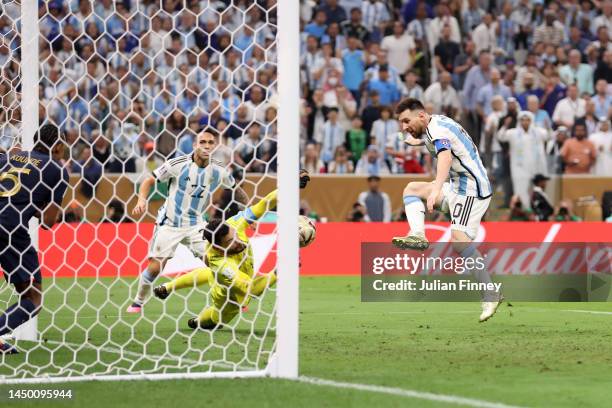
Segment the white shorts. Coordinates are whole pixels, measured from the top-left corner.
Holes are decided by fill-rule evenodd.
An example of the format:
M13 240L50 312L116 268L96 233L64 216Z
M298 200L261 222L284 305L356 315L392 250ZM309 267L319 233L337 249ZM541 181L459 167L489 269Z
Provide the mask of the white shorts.
M451 189L449 183L444 183L442 190L444 197L447 201L451 218L451 230L461 231L468 235L473 241L476 237L481 220L488 208L492 197L484 199L478 197L459 195Z
M150 243L149 248L148 257L157 259L172 258L179 243L185 245L197 258L203 258L207 246L207 242L203 237L203 232L206 224L201 224L196 226L184 227L179 228L166 225L156 225L154 231L153 237Z

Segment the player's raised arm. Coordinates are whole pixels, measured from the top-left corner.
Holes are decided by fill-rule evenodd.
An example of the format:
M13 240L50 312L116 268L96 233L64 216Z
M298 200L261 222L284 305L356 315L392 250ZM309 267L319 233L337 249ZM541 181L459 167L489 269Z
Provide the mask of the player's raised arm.
M245 212L245 217L249 222L253 222L257 220L263 216L266 212L276 207L277 203L277 194L279 190L275 189L254 205L248 208Z
M397 136L399 137L403 137L403 142L408 145L411 146L417 147L422 146L426 145L425 144L424 140L415 138L411 135L409 134L401 133Z

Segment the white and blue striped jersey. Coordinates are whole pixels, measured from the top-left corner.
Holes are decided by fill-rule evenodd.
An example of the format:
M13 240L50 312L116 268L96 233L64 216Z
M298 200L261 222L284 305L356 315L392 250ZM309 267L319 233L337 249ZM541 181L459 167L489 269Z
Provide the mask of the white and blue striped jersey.
M204 214L211 201L212 194L220 187L228 189L235 187L235 181L230 172L224 167L213 161L204 168L198 166L193 160L193 154L178 157L166 162L156 169L153 174L157 181L162 182L169 181L168 194L165 204L158 210L157 225L167 225L175 227L185 227L194 226L204 223Z
M481 160L477 149L471 138L463 128L457 122L443 115L432 115L425 132L425 146L435 158L441 150L450 150L452 157L450 176L451 189L459 195L486 198L492 196L492 187L485 168Z

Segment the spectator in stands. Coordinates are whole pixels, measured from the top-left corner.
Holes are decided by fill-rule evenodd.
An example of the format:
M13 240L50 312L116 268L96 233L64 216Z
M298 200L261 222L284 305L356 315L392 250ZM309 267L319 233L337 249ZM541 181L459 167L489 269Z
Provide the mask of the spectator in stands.
M350 128L350 119L355 115L357 108L357 104L352 95L341 83L340 75L334 71L330 77L328 83L323 88L324 91L323 98L324 107L328 109L335 108L338 110L338 124L344 129Z
M478 91L476 99L476 109L480 117L483 122L490 113L492 109L491 102L493 97L497 95L502 96L502 98L506 99L512 96L511 90L501 82L501 74L499 70L495 68L490 70L490 82L484 86Z
M457 92L452 85L452 78L449 72L444 71L440 73L439 80L430 85L425 92L423 98L424 102L433 104L435 114L440 114L448 116L452 118L457 118L461 107L461 104Z
M480 135L481 117L478 112L477 107L477 100L479 91L490 82L491 54L487 51L481 51L479 55L478 65L474 66L468 71L463 88L463 105L466 116L465 127L470 135Z
M441 39L434 51L434 65L438 71L438 75L443 72L453 72L455 65L456 58L458 57L461 52L461 47L459 43L451 40L451 30L450 26L446 25L442 29L442 34Z
M612 51L609 46L608 49L604 52L603 57L600 61L598 61L594 76L595 81L602 79L609 80L612 76Z
M599 119L596 115L596 109L594 101L592 99L588 99L586 102L585 115L583 119L587 128L587 135L591 135L593 133L597 131L599 124Z
M383 34L391 18L386 5L380 0L363 0L361 9L363 18L362 20L363 24L370 34L369 40L372 41L380 42Z
M548 132L551 132L553 128L552 120L548 114L545 110L539 108L540 104L538 97L535 95L530 95L527 99L527 108L526 110L532 113L534 117L534 122L536 126L544 129Z
M339 24L346 20L347 18L346 12L344 8L338 5L338 0L326 0L326 2L320 6L318 10L322 10L327 17L326 24L331 25L329 24L335 23Z
M473 41L469 39L466 39L461 50L461 52L455 59L453 64L454 68L452 74L453 80L453 84L456 89L462 90L464 86L466 76L469 71L475 64L474 59L474 52L475 46Z
M67 208L63 212L63 218L64 222L69 223L74 223L81 222L85 221L82 205L76 200L72 200L69 204Z
M499 129L501 119L506 114L504 98L499 95L495 95L492 100L492 111L487 117L484 126L483 134L481 138L480 149L484 164L488 168L492 168L493 161L498 168L501 164L501 154L502 152L500 144L496 136Z
M573 137L566 140L560 152L562 158L565 166L565 174L584 174L589 173L595 161L597 154L596 149L592 142L587 139L587 132L586 125L583 120L579 120L573 125Z
M99 222L106 223L132 223L133 221L129 215L125 214L125 207L123 202L118 199L112 199L106 208L106 216Z
M362 156L357 163L355 167L355 174L368 175L382 175L389 174L389 170L387 166L383 160L382 155L376 145L371 145L367 147L367 151L362 154Z
M361 98L360 86L364 79L365 75L365 55L362 49L358 48L360 43L357 37L348 37L348 48L341 51L344 72L343 79L344 86L350 91L358 105L360 104Z
M354 167L352 161L349 160L349 155L344 145L342 145L337 147L335 151L333 160L329 164L328 169L328 173L333 174L349 174L354 172Z
M376 175L372 175L367 178L368 186L368 190L361 193L356 201L365 207L368 219L372 222L391 222L391 203L388 194L380 191L380 184L381 178Z
M311 174L325 173L325 166L323 162L319 159L319 155L317 145L314 143L308 143L305 148L304 154L302 156L300 160L300 167L305 169Z
M480 54L482 51L495 52L497 43L496 36L497 24L494 20L493 16L489 13L486 13L483 18L481 23L476 27L472 33L472 39L475 44L475 50L476 54Z
M560 156L560 152L564 143L569 137L569 130L564 126L560 126L553 134L553 138L546 143L547 164L548 170L550 174L562 174L564 171L564 164L562 159Z
M534 43L543 42L541 43L550 44L556 47L562 44L564 37L564 27L557 19L556 12L549 8L545 11L544 18L544 23L538 26L535 30L533 40Z
M393 117L393 110L388 106L383 106L381 109L381 118L374 122L370 136L370 144L378 146L378 152L384 152L388 142L394 138L397 138L397 134L400 130L398 122ZM389 158L384 157L385 163Z
M574 84L568 86L567 91L567 96L558 102L554 110L552 117L553 121L556 126L565 126L569 128L573 126L576 119L584 117L586 110L586 101L578 96L578 87Z
M546 79L546 84L544 89L544 93L541 99L541 105L547 112L549 116L553 117L555 109L559 102L566 97L566 88L563 87L560 82L560 79L557 73L552 73L554 74ZM558 126L557 124L554 125Z
M529 208L525 208L521 199L519 195L513 195L510 201L510 209L507 215L502 218L503 221L519 221L523 222L535 220L535 216Z
M574 214L573 213L573 207L571 201L567 200L562 200L558 207L553 220L559 222L575 222L582 221L582 219Z
M100 163L105 169L109 163L111 155L111 147L110 143L106 137L102 135L99 130L94 130L91 136L93 144L92 149L92 153L95 160Z
M568 85L576 84L580 94L587 93L590 95L594 93L593 86L593 70L590 65L581 62L582 55L578 49L572 49L569 53L569 62L558 70L562 82Z
M497 44L497 58L498 62L502 62L505 58L514 58L515 41L515 37L518 31L518 26L512 18L512 14L514 10L513 3L507 0L503 2L501 15L499 15L496 24Z
M534 73L528 71L523 74L522 79L522 87L521 85L522 92L517 95L517 99L522 109L524 110L528 109L527 102L527 98L533 95L540 99L544 94L544 90L536 86L535 85L535 77Z
M384 65L380 65L378 72L378 79L370 79L368 86L368 91L377 91L380 98L380 103L383 105L392 105L400 99L400 92L396 84L390 79L388 66Z
M538 173L533 179L533 189L531 197L531 206L537 221L548 221L555 211L551 201L545 191L546 189L546 185L550 178Z
M592 99L595 105L595 113L598 118L604 118L612 116L612 93L608 91L608 82L604 79L598 79L595 86L596 92Z
M351 129L347 131L345 145L347 149L347 153L353 164L356 165L357 161L362 157L362 153L365 151L368 144L368 136L362 125L362 121L359 116L355 116L352 121Z
M406 75L405 86L402 92L402 97L408 97L421 100L423 97L424 92L422 87L418 83L418 76L414 70L409 70Z
M369 37L369 32L367 28L362 24L362 12L360 8L355 7L350 10L350 20L341 23L341 30L346 38L355 37L364 44Z
M518 114L518 127L500 132L498 136L499 141L509 143L510 153L510 161L512 185L514 194L519 196L522 203L530 203L530 198L529 190L531 181L536 174L542 174L547 172L544 145L548 137L548 133L543 129L536 127L534 123L533 116L530 112L523 111Z
M368 93L369 97L369 104L363 108L361 116L363 124L363 129L365 130L366 134L370 133L374 122L380 118L382 106L380 102L380 96L377 90L373 90Z
M412 62L408 56L415 47L414 41L411 35L405 32L404 25L401 21L395 21L393 24L393 34L384 37L381 43L381 49L386 51L389 65L395 69L402 76L410 67Z
M328 27L326 33L321 40L321 44L330 44L334 55L340 55L341 50L345 49L347 45L347 41L344 35L340 34L340 29L338 23L331 23Z
M597 152L597 157L594 165L592 169L593 174L600 177L610 177L612 174L612 132L610 128L610 120L604 117L600 121L598 131L589 135L589 140L594 146Z
M304 81L310 92L313 91L317 88L319 79L315 72L322 63L321 61L323 57L322 52L318 47L318 39L313 35L308 35L306 42L306 50L301 56L301 68L305 75Z
M462 31L464 35L470 34L481 22L486 12L479 6L478 0L468 0L466 8L462 15Z
M255 85L250 88L249 96L249 100L244 104L248 110L248 120L252 121L256 120L261 123L265 122L266 111L270 105L265 101L265 92L263 88L259 85Z
M352 208L348 215L346 220L349 222L370 222L368 215L367 217L367 212L365 206L359 202L354 203Z
M313 73L315 79L320 84L327 84L330 76L339 78L343 72L343 65L341 60L333 52L332 46L328 43L322 45L322 57L318 60ZM335 86L335 83L330 85Z
M247 133L236 146L234 150L234 162L246 172L252 172L261 173L265 172L267 153L265 145L261 135L261 126L256 121L249 126Z
M435 13L436 11L436 16L429 25L428 29L427 36L430 53L432 54L439 42L442 32L442 28L447 24L451 30L451 40L457 43L461 43L461 31L457 20L455 16L451 15L450 9L447 3L441 2L436 6Z
M327 28L327 23L326 25L327 18L326 14L324 10L319 9L315 13L313 21L305 26L304 31L310 35L314 36L318 41L322 38Z
M339 123L338 120L338 108L331 108L328 112L327 117L328 119L325 123L320 134L314 139L321 145L321 158L326 165L332 160L335 149L345 141L345 131Z
M430 31L431 20L427 10L428 6L426 2L422 1L419 1L415 10L415 18L411 20L407 19L403 20L408 22L407 31L413 38L418 49L423 50L426 54L429 47L428 35Z

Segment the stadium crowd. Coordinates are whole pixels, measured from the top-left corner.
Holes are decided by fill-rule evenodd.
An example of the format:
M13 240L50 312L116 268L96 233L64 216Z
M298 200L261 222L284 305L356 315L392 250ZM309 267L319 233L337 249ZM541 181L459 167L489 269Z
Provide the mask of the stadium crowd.
M39 115L42 121L55 122L66 132L71 154L67 159L71 173L82 175L93 183L103 172L131 173L154 168L167 158L191 152L194 135L209 124L223 134L223 144L217 152L217 159L226 163L232 161L238 170L250 172L274 172L276 168L276 12L275 1L250 2L245 0L223 1L136 0L128 1L53 0L39 1L40 55ZM4 74L0 90L19 90L18 27L19 8L4 6L0 22L0 61ZM15 109L15 115L3 115L0 148L7 151L14 142L19 131L19 111ZM4 92L3 103L5 107L16 100Z
M425 150L405 146L397 136L399 126L394 117L394 105L405 96L421 98L430 113L450 115L462 124L477 145L496 187L504 192L507 207L513 194L526 203L535 174L612 174L612 39L612 0L531 1L527 0L301 0L301 165L313 173L376 175L431 172L431 159ZM39 1L40 49L40 119L60 124L71 147L67 161L72 174L81 174L93 187L103 171L127 173L153 169L165 159L190 152L194 134L209 124L222 133L222 144L216 154L219 161L233 165L238 172L275 172L277 130L276 1L135 0L53 0ZM4 4L0 21L0 52L2 108L0 115L0 149L9 149L19 131L20 112L14 107L19 95L18 5Z
M610 129L612 104L612 1L451 0L433 1L418 0L396 1L302 0L302 74L303 110L302 131L304 146L303 165L314 173L353 173L365 175L383 175L391 173L423 173L432 171L429 156L423 149L405 146L398 137L399 126L393 115L394 106L402 97L415 97L423 101L429 113L447 115L460 122L475 142L498 189L503 190L505 206L510 206L513 196L526 207L530 206L532 185L536 175L577 174L612 175L612 133Z

